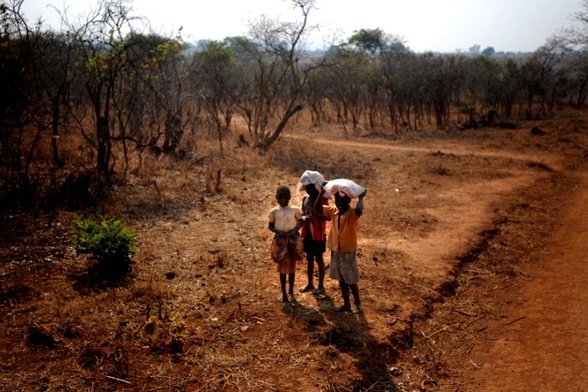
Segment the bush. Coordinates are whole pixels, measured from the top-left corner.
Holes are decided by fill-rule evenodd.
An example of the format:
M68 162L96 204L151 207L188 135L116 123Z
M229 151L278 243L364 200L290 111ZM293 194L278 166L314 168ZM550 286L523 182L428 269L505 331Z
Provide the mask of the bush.
M97 263L96 267L101 274L110 275L115 275L128 272L130 268L132 256L137 252L133 247L137 235L128 228L124 222L107 217L102 218L100 224L77 216L73 220L74 226L70 232L72 240L80 253L89 253Z

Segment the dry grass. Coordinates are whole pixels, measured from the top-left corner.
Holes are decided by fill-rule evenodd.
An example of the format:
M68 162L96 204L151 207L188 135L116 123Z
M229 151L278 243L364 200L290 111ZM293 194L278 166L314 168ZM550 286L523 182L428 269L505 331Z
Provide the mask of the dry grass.
M445 136L465 148L430 149L443 141L407 135L410 141L369 140L375 147L335 146L313 141L318 135L305 133L301 139L283 137L264 157L245 148L227 148L221 159L214 141L202 138L183 160L134 152L129 157L129 166L118 171L127 181L116 186L110 199L96 211L121 217L140 234L132 273L123 282L90 284L83 278L87 267L68 241L70 213L12 216L6 222L12 229L4 236L0 277L0 312L2 320L0 383L8 390L98 391L103 390L242 391L353 391L434 390L450 377L456 355L465 355L481 336L485 322L500 315L499 305L489 300L493 287L524 275L524 265L539 248L551 225L557 196L567 185L544 166L513 158L471 153L474 144L516 154L520 145L533 149L518 130L503 132L499 140L488 139L496 130ZM361 290L366 315L336 314L330 309L341 300L336 282L328 281L326 298L300 294L295 305L277 303L278 276L268 258L267 212L275 204L274 191L282 183L294 188L301 173L308 169L320 170L327 178L350 177L368 188L366 212L360 231L362 277ZM476 231L464 234L459 249L444 254L441 250L457 223L470 224L465 220L454 220L469 202L461 200L471 187L517 179L519 175L538 177L530 186L493 200ZM438 253L420 255L419 250L438 234ZM577 131L563 143L580 145L583 132ZM389 368L393 364L405 372L400 378L391 377ZM463 265L456 256L475 254L475 261ZM297 276L297 287L306 283L302 265ZM303 195L294 191L292 204L299 204ZM320 137L336 135L325 131Z

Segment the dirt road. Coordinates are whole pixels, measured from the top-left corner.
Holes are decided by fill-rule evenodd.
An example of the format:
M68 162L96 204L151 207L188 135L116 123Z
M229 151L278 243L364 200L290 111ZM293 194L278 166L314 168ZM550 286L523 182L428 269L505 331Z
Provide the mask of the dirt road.
M535 264L528 272L529 280L520 284L520 292L512 292L512 301L507 309L512 321L489 324L489 334L496 336L496 340L472 352L473 360L480 369L469 368L470 391L574 391L583 392L588 390L588 176L583 174L577 187L569 197L561 225L551 238L546 257Z
M446 385L459 385L458 391L588 391L588 175L576 170L577 183L570 194L561 196L566 205L560 222L548 242L543 258L527 265L511 287L514 291L500 294L500 300L506 304L497 320L490 320L484 328L490 339L477 341L469 353L462 357L462 369L450 369L448 373L459 374L460 381L450 380L440 387L439 391L446 391ZM451 249L463 246L465 236L480 229L472 226L471 222L481 222L491 219L482 212L494 193L504 195L515 191L523 182L534 181L529 176L508 180L500 179L494 184L487 182L461 189L451 189L446 195L438 194L446 199L456 201L456 205L438 220L447 222L445 229L429 234L425 239L405 241L392 232L385 236L384 242L392 243L392 247L413 255L416 264L432 259L435 254L451 253ZM515 160L540 160L559 171L566 171L565 157L558 154L537 156L532 153L494 150L459 144L454 145L441 143L443 153L464 156L474 155ZM422 152L433 151L432 147L398 146L341 141L330 141L320 139L321 143L340 147ZM376 239L368 239L369 246L374 246Z

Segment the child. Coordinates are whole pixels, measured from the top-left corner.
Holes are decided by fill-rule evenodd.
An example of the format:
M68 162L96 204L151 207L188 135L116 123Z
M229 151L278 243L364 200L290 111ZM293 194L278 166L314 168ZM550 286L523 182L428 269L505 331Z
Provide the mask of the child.
M329 278L338 279L344 304L335 308L339 312L351 310L349 290L354 298L355 307L354 314L363 312L360 300L358 284L359 280L359 272L356 252L357 248L357 232L358 220L363 211L363 199L367 191L363 189L355 208L350 207L351 198L343 192L334 192L336 207L323 206L321 201L327 182L324 182L314 207L313 212L317 215L331 221L331 226L326 245L331 249L331 260L329 270Z
M279 205L271 210L268 215L269 221L268 229L275 233L271 246L271 257L276 264L280 277L281 291L280 302L294 301L294 284L296 267L298 261L303 259L303 246L298 231L302 223L302 209L288 205L291 197L290 189L285 186L279 186L276 192L276 199ZM287 276L289 285L288 298L286 291L286 280Z
M306 286L300 288L300 292L305 292L312 290L313 295L325 294L324 284L325 264L323 254L326 250L326 220L316 215L312 214L319 192L314 184L306 184L304 188L307 194L303 199L301 208L304 215L309 217L304 222L301 235L303 239L303 244L307 262L307 270L308 282ZM314 267L315 259L318 266L318 286L315 290L313 283ZM322 204L328 204L328 199L323 197Z

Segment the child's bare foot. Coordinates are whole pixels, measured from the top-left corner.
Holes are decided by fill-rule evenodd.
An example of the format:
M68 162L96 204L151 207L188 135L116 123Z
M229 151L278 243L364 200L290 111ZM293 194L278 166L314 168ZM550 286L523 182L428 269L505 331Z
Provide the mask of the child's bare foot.
M299 289L299 291L303 293L304 292L310 291L310 290L314 289L314 286L311 284L307 284L307 285Z
M296 300L296 299L294 295L294 293L289 293L288 298L290 302L295 302Z
M346 304L342 305L335 307L335 311L338 312L346 312L351 311L351 309L350 305Z
M288 299L288 298L285 293L283 293L278 297L278 301L282 303L289 302Z
M363 310L361 304L356 304L355 306L355 310L352 312L356 314L363 313Z
M318 288L313 290L312 293L313 295L317 295L324 294L325 292L325 291L324 287L320 287Z

